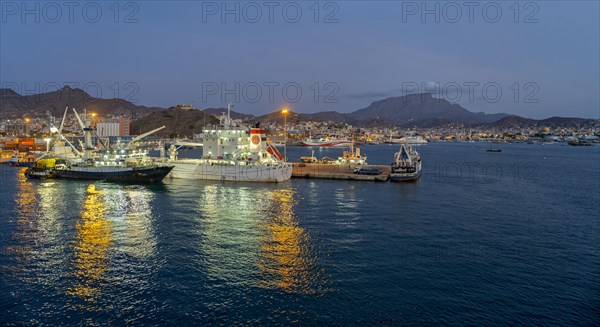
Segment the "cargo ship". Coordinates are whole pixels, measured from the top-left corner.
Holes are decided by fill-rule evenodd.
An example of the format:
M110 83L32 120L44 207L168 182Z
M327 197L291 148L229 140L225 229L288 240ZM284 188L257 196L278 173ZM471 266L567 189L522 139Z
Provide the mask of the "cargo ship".
M174 166L168 177L172 178L223 181L250 182L282 182L290 179L292 174L292 164L288 163L275 146L267 142L266 131L257 124L255 128L248 128L232 120L230 115L231 103L226 114L219 116L219 125L205 128L199 136L192 142L182 142L171 144L168 150L168 157L161 159L163 163ZM182 159L178 157L178 149L185 146L202 147L201 159Z

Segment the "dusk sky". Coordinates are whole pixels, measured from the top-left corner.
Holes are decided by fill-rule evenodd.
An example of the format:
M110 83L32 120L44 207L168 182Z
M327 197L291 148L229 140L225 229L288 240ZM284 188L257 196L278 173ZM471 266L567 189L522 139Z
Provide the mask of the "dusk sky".
M296 112L306 113L331 110L350 112L367 106L373 101L414 92L433 92L472 111L490 113L503 112L535 118L558 116L600 118L599 5L597 1L579 2L555 1L533 2L476 2L472 8L462 2L369 2L365 1L331 2L270 2L160 2L79 2L71 10L61 2L54 2L55 8L43 2L21 2L1 1L0 83L24 95L55 90L57 85L67 84L84 88L91 94L107 98L118 96L143 105L168 107L180 103L192 103L196 108L219 107L233 101L236 111L262 115L288 104ZM231 10L223 17L224 9Z

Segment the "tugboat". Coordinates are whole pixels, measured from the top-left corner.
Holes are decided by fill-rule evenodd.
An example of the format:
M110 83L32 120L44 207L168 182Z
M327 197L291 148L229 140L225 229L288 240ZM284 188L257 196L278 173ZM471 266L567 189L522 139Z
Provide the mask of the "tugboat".
M64 164L64 160L57 159L53 158L45 158L39 160L32 166L25 171L25 176L29 179L46 179L55 177L54 170L57 163Z
M394 161L391 166L390 180L394 182L410 182L415 181L420 178L422 165L420 157L417 151L407 144L401 144L400 150L394 156Z

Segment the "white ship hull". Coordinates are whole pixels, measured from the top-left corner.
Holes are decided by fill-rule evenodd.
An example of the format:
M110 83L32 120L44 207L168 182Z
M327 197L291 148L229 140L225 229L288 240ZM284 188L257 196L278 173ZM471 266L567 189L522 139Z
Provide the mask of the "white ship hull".
M291 179L292 169L291 164L277 164L273 165L259 164L252 163L247 165L243 164L228 164L210 163L205 160L191 159L185 159L181 160L169 160L168 164L175 167L167 177L182 179L210 180L221 181L250 182L281 182Z
M351 141L347 141L343 140L345 141L322 141L324 142L318 141L302 141L301 144L302 146L317 147L349 147L353 144L352 143Z

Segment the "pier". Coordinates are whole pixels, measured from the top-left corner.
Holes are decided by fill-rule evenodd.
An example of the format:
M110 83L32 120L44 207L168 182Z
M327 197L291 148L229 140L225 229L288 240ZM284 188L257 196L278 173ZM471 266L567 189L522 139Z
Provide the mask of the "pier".
M304 178L327 179L349 180L370 181L384 181L388 180L392 169L388 166L376 165L360 165L362 166L352 165L326 164L319 163L292 163L292 178ZM358 167L369 169L379 169L381 173L376 175L358 174L353 171Z

